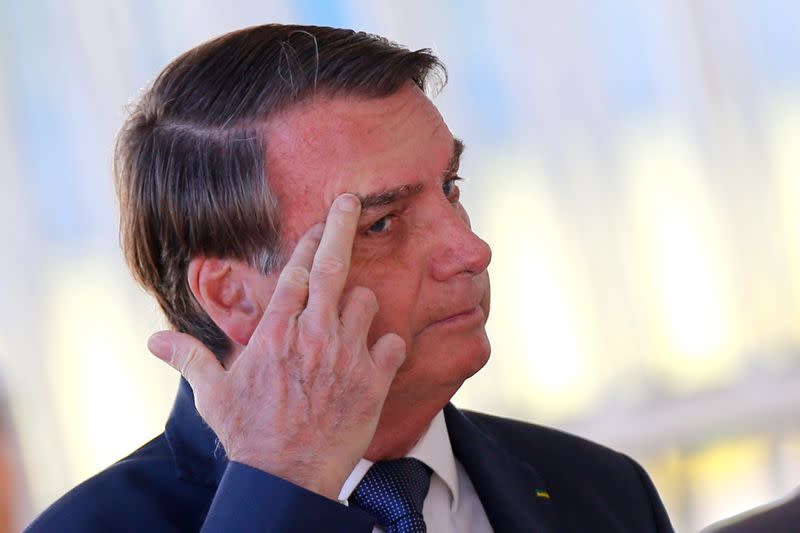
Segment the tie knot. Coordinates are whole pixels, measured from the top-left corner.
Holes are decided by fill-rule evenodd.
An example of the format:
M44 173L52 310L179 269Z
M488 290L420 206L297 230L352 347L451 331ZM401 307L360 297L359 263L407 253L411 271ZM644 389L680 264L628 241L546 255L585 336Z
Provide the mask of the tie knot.
M360 482L348 501L372 515L388 533L418 533L426 531L422 515L423 504L430 485L431 468L415 458L402 458L394 460L375 463Z

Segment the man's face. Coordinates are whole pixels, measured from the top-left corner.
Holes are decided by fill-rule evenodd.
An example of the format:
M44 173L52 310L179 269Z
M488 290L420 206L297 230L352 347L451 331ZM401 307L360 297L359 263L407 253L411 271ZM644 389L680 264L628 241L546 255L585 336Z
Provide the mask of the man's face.
M317 97L270 120L266 129L268 178L281 206L283 241L292 244L312 225L324 220L333 199L345 191L361 196L364 206L355 239L347 287L362 286L374 291L380 307L368 335L370 345L387 331L399 334L406 342L407 356L390 390L389 400L449 396L487 361L490 349L484 326L489 310L489 281L486 269L492 256L488 245L471 231L468 216L460 203L456 172L461 149L433 104L417 87L410 83L392 96L376 99L351 96Z

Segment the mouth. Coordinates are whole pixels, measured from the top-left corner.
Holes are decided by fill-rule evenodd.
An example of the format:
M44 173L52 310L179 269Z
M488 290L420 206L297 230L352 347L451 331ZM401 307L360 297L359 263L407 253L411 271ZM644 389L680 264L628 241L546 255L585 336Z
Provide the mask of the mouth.
M480 305L475 305L475 306L437 320L430 324L429 327L461 327L476 325L484 321L484 312Z

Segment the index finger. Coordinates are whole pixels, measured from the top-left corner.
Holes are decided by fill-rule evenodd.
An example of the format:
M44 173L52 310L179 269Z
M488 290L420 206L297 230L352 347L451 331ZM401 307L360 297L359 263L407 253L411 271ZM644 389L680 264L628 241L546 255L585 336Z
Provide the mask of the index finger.
M307 310L313 314L322 314L332 318L338 317L338 306L349 271L352 249L361 209L360 202L356 196L348 192L337 197L328 213L323 234L315 255L309 279L309 292Z

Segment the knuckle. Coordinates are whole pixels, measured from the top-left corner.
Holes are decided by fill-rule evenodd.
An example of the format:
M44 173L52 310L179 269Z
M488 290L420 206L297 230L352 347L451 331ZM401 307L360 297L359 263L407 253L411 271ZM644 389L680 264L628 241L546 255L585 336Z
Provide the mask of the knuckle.
M288 266L281 272L281 278L286 282L300 286L304 286L308 284L309 276L309 272L305 267L297 265Z
M180 366L179 370L182 375L186 378L192 372L192 368L194 367L199 356L198 351L196 347L191 347L180 360L179 365Z
M303 345L309 348L314 352L322 351L325 347L331 343L331 338L334 336L329 327L316 320L310 320L305 322L301 330L300 338Z
M324 275L333 275L341 273L344 269L345 266L343 261L339 258L335 257L324 257L314 261L313 270Z

